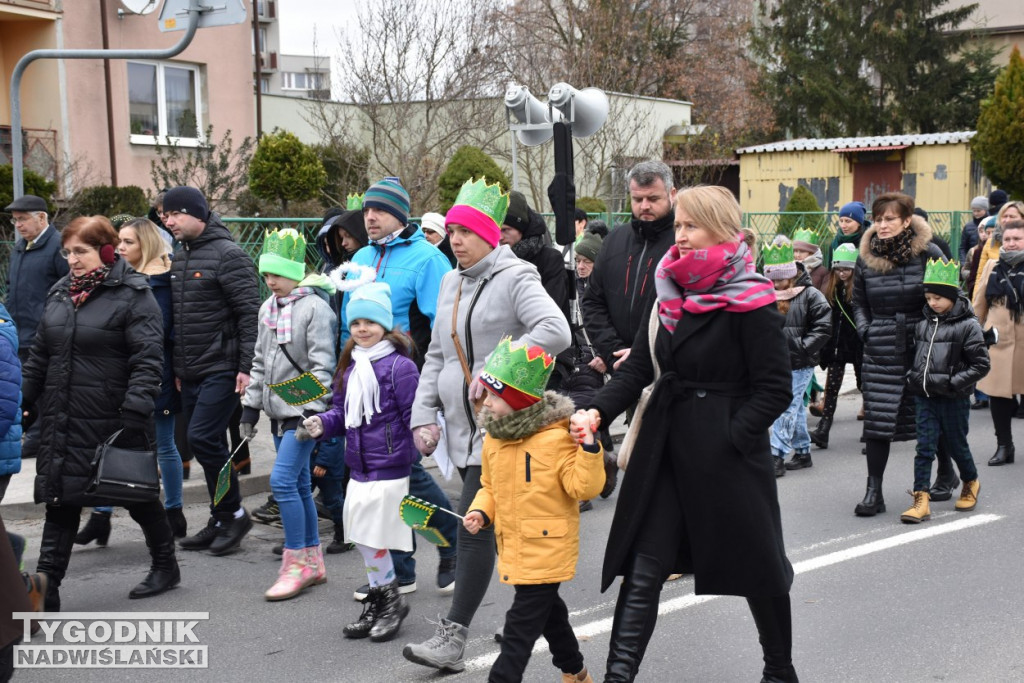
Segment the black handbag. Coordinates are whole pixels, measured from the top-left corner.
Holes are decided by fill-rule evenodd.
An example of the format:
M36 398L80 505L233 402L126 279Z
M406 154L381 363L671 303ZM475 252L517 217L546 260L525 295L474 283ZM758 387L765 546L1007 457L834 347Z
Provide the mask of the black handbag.
M115 446L114 442L123 430L119 430L97 447L88 484L85 491L91 496L116 503L152 502L159 499L160 485L156 454L154 450L134 450Z

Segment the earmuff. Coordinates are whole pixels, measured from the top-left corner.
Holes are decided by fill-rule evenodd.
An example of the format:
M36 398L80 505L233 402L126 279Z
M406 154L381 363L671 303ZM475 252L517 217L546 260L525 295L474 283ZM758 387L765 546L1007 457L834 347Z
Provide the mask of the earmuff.
M102 262L106 265L110 265L115 262L116 254L114 247L112 245L106 244L99 249L99 255Z

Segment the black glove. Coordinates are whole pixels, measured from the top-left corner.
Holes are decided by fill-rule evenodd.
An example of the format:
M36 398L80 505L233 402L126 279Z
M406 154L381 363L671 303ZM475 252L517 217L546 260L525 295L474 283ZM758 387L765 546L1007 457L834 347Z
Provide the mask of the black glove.
M147 416L131 410L122 410L122 433L118 441L125 445L133 445L146 447L148 443L148 434L151 423L151 419Z
M34 403L32 404L27 404L22 406L23 415L22 416L22 428L23 432L28 432L38 417L38 412Z

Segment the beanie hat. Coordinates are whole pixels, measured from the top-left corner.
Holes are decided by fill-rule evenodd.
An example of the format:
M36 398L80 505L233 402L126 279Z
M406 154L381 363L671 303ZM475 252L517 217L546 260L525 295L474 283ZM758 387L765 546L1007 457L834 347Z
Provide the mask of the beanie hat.
M915 207L913 214L918 216L922 218L926 221L930 220L929 219L929 215L927 211L920 207Z
M526 233L531 220L530 211L527 200L521 192L515 191L509 192L509 200L508 209L504 220L503 225L517 229L521 233Z
M515 410L521 410L540 401L554 368L555 358L538 346L529 346L524 342L513 342L507 337L502 339L488 359L480 376L481 381L487 389L504 400Z
M609 233L609 229L605 221L598 219L589 220L586 230L599 236L603 239L607 237Z
M167 191L164 197L163 208L165 213L178 212L192 216L205 223L209 219L210 210L206 199L198 189L186 186L178 186Z
M394 324L391 303L391 287L385 282L371 282L358 287L351 292L346 308L346 313L349 326L357 319L366 319L379 324L387 331L392 331Z
M990 215L996 215L1001 207L1008 201L1008 195L1005 191L998 189L991 192L988 197L989 208L988 209Z
M453 205L444 218L446 229L453 224L461 225L477 235L491 246L496 248L500 240L500 230L505 221L510 201L510 195L501 191L500 184L486 184L486 177L479 180L469 180L464 183Z
M840 208L839 217L845 217L850 218L863 226L865 220L866 208L863 202L855 201L845 204Z
M130 214L122 213L110 217L111 224L115 229L119 229L127 223L135 219L136 217Z
M305 277L305 259L306 243L305 239L296 229L288 228L282 230L266 231L258 264L259 274L273 274L299 282Z
M445 219L443 215L433 212L427 212L421 218L421 228L425 231L429 230L443 237L447 235L445 228Z
M809 252L813 254L821 249L816 242L818 238L814 232L808 229L800 229L794 232L792 243L794 250L799 250Z
M597 256L603 245L603 241L600 235L586 231L575 246L575 253L592 261L596 261Z
M783 235L777 235L771 244L763 250L764 265L763 269L765 277L772 280L783 280L796 277L798 271L794 257L792 244L788 238Z
M834 249L832 255L832 268L854 268L858 255L858 249L851 243L843 243Z
M989 208L989 203L988 199L984 196L978 196L971 200L970 207L971 210L982 210L987 212Z
M923 282L925 292L935 294L956 302L959 295L960 267L956 261L941 259L930 259L927 263Z
M373 208L385 211L398 219L404 225L408 223L410 208L410 198L408 193L402 185L395 179L385 179L371 186L366 192L362 200L362 209Z

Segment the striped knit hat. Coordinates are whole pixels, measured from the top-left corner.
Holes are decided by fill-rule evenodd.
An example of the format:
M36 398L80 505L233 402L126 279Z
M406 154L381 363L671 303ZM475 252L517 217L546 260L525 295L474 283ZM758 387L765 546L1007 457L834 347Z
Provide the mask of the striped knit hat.
M373 208L385 211L396 217L404 227L408 222L410 209L410 198L408 193L398 180L394 178L386 178L371 186L366 192L362 204L362 209Z

